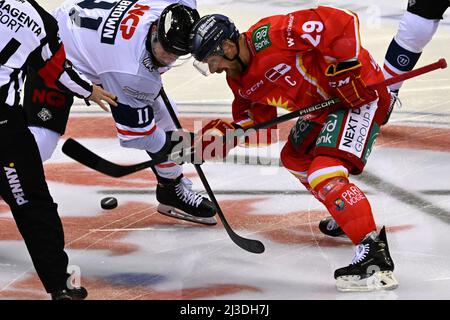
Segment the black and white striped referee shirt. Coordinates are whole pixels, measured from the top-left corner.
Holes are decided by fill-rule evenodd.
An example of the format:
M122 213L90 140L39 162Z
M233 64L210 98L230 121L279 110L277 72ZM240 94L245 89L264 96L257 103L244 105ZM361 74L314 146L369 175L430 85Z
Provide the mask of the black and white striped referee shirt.
M21 88L22 88L27 67L35 68L48 87L65 91L70 91L75 95L82 98L88 98L92 92L92 83L86 78L75 70L66 58L64 47L58 36L58 26L56 20L33 0L0 0L0 107L19 105Z

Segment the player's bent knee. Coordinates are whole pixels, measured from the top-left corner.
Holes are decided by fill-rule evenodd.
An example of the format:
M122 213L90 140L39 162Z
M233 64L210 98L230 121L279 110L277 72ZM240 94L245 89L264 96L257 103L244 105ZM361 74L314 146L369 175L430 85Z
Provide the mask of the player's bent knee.
M348 181L349 172L347 168L343 164L340 160L331 157L319 156L314 159L308 171L308 182L311 187L316 191L328 181L332 179L338 178L342 178Z
M161 128L157 127L151 134L144 136L129 138L127 137L126 139L120 138L119 142L122 147L126 148L130 148L148 151L151 152L156 152L162 148L165 144L166 140L166 134Z
M341 176L335 176L325 180L314 188L314 190L319 200L323 201L327 198L328 194L336 192L345 187L349 184L349 182L348 178Z
M310 164L310 161L303 159L303 155L296 153L292 145L288 141L282 149L280 155L280 160L283 166L293 175L300 180L300 182L304 184L307 183L307 174L308 168Z
M42 162L44 162L49 159L50 159L53 153L56 148L58 142L61 135L54 131L46 128L31 126L30 125L29 129L33 135L38 146L38 147Z

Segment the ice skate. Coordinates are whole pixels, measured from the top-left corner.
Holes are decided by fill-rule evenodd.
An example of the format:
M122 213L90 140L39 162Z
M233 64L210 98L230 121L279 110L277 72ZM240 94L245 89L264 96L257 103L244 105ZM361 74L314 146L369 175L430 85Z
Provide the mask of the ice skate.
M215 225L217 222L214 216L216 213L215 206L211 201L192 190L192 182L181 175L176 179L168 179L160 178L158 184L156 191L157 199L159 203L157 210L160 213L172 217L197 223L208 225Z
M397 287L398 283L393 274L394 268L394 264L390 255L385 232L384 226L378 236L375 231L367 235L356 248L356 252L352 262L349 266L341 268L336 270L334 276L336 280L336 286L338 291L364 291L391 290Z
M84 300L88 295L88 294L87 290L83 287L78 287L80 288L73 288L71 289L67 288L53 292L52 291L51 296L52 300Z

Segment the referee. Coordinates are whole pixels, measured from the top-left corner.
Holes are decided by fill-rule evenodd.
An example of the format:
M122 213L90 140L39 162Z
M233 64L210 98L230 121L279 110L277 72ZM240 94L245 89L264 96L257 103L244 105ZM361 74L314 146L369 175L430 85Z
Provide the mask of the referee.
M38 148L34 139L28 128L22 107L18 105L27 67L34 69L49 87L62 91L69 91L78 97L91 100L105 108L104 101L115 106L114 95L93 84L86 78L75 70L70 62L66 58L64 47L58 36L58 28L56 20L33 0L0 0L0 195L10 207L18 228L25 242L35 268L47 292L51 294L52 299L77 300L86 298L88 292L83 287L75 288L70 285L67 271L68 257L64 250L64 235L56 204L49 193Z

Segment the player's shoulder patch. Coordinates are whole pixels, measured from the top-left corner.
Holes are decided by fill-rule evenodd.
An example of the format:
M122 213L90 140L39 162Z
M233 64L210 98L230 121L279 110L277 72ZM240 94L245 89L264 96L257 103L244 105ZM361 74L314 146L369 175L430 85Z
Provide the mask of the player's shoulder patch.
M253 30L252 35L252 42L254 46L256 52L258 52L267 48L271 46L272 44L271 39L270 41L269 31L271 23L267 23L267 24L262 25Z

